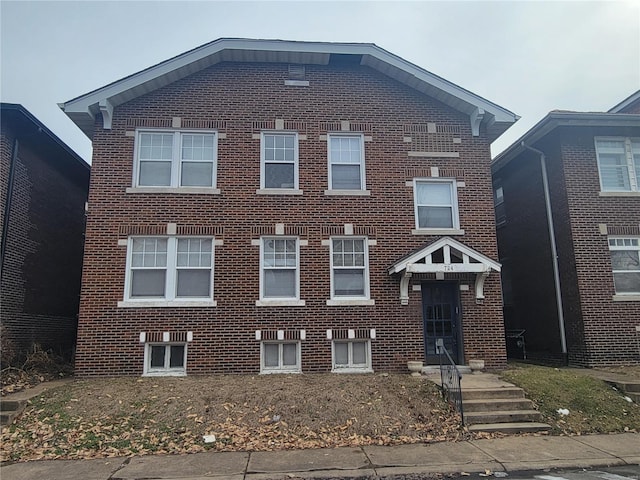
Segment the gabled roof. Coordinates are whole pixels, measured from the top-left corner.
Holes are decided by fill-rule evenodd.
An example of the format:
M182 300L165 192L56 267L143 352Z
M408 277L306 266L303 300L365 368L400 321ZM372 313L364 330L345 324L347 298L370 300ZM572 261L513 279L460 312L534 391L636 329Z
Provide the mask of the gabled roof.
M548 114L515 142L505 150L494 158L492 162L491 169L494 174L523 152L525 148L523 144L531 146L559 127L636 127L640 126L640 114L627 114L592 112L581 112L553 111Z
M443 237L403 258L394 264L389 270L389 274L399 273L405 271L411 273L426 273L439 271L456 273L463 272L476 273L487 272L492 269L499 272L501 269L501 264L454 239L450 237ZM431 255L441 249L445 249L444 258L444 263L439 264L431 262ZM451 262L451 248L460 253L462 257L462 262ZM450 254L445 253L447 248ZM447 265L450 269L443 267Z
M157 89L221 62L265 62L326 65L333 61L345 59L372 68L469 116L475 135L481 124L485 126L490 139L494 140L520 117L511 112L405 60L371 43L338 43L222 38L201 46L59 105L90 139L93 134L94 120L99 111L110 120L114 107Z
M611 113L624 113L623 110L635 103L640 101L640 89L634 93L618 104L610 109L608 112Z

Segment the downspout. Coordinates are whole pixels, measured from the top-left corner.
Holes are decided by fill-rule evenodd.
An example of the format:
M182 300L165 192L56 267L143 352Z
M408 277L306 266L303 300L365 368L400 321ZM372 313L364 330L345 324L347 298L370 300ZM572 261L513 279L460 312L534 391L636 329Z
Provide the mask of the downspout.
M0 251L0 279L2 278L2 274L6 250L6 247L8 235L9 221L12 203L12 197L15 173L15 165L17 161L19 146L19 142L16 136L14 142L10 166L5 207L3 222L3 226Z
M521 146L536 153L540 156L540 163L542 175L543 187L548 225L549 237L552 254L552 263L553 267L558 319L562 352L565 356L567 353L565 326L562 302L562 295L560 283L557 249L556 245L554 225L552 214L547 172L546 167L546 158L543 152L535 148L529 146L523 141Z

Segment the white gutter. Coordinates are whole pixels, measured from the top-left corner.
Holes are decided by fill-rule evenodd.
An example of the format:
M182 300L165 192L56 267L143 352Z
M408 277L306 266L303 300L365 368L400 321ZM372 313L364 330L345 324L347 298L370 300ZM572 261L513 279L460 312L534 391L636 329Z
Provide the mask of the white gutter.
M543 152L527 145L522 140L521 146L540 155L540 161L542 176L546 211L548 224L549 237L552 253L552 260L554 275L554 280L556 296L556 300L562 352L563 354L567 353L565 326L563 311L559 272L557 251L551 205L547 172L546 167L546 158Z

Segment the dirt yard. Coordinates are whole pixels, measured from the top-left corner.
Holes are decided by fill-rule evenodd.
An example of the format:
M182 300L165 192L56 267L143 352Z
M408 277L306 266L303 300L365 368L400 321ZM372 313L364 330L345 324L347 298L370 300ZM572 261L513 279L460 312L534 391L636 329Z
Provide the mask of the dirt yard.
M77 381L34 398L16 424L2 431L2 460L18 460L64 458L84 458L159 453L199 452L211 449L221 451L266 450L448 441L462 438L465 434L459 426L459 420L443 401L437 388L422 378L393 374L351 375L321 375L223 376L171 378L120 378Z

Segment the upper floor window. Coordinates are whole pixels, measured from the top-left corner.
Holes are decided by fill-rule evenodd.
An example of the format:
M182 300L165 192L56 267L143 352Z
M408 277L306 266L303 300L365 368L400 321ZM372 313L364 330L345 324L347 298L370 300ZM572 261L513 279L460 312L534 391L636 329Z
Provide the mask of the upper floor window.
M207 301L212 301L213 279L213 238L184 237L130 237L129 242L125 288L125 299L136 301Z
M616 294L640 294L640 238L609 238L609 245Z
M262 133L261 138L261 188L266 189L298 189L298 138L296 133Z
M635 139L618 137L616 138L596 138L595 143L599 169L601 188L602 191L624 192L633 192L640 191L640 139Z
M365 177L364 142L363 135L343 134L328 134L329 160L329 190L365 190L366 186Z
M416 225L416 229L459 229L459 224L457 194L455 180L445 179L414 179L414 202Z
M261 243L261 267L260 290L260 298L268 300L292 300L299 299L299 243L297 238L277 237L263 237Z
M366 238L331 238L331 299L369 299L369 291L368 256Z
M506 223L506 214L504 200L503 186L499 186L494 189L494 209L495 213L496 225L498 226L502 225Z
M136 141L135 186L140 187L209 187L214 188L216 183L217 137L215 132L159 131L137 131Z

